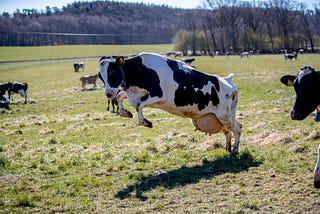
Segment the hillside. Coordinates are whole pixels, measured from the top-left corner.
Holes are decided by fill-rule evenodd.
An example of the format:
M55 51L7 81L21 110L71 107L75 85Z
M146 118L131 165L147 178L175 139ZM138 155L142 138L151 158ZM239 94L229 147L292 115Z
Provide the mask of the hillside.
M141 3L123 3L111 1L98 1L94 2L76 2L67 5L61 9L47 7L47 10L42 12L32 9L24 9L22 12L18 10L11 16L5 13L0 17L0 28L1 36L0 45L18 45L22 46L31 45L72 44L146 44L151 43L156 44L171 43L171 40L175 33L180 29L186 28L184 21L188 13L196 13L196 10L189 10L174 8L163 6L148 5Z

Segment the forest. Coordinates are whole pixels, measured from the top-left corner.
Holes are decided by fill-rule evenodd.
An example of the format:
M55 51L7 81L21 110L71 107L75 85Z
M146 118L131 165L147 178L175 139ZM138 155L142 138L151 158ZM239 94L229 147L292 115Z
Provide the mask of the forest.
M35 9L16 10L12 15L6 12L0 15L0 46L26 46L84 44L163 44L174 43L177 50L184 52L198 53L214 53L218 51L222 53L230 52L235 53L242 51L276 52L284 49L291 51L301 49L312 52L319 51L320 39L320 3L314 5L311 9L301 2L288 0L247 1L231 0L206 0L196 9L186 9L174 8L164 5L157 5L141 3L126 3L114 1L99 1L89 2L74 2L61 8L47 6L45 11L39 11Z

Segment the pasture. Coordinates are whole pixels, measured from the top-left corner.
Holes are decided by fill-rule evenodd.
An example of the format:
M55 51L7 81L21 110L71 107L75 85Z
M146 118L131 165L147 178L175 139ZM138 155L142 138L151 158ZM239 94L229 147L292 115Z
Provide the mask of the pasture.
M239 88L238 121L242 123L243 127L238 156L232 157L224 150L225 141L222 133L210 136L199 132L195 132L190 120L171 115L161 110L146 108L143 113L155 125L152 129L139 126L135 111L125 101L125 105L134 115L133 119L122 118L107 110L107 103L102 86L102 81L98 80L98 87L92 89L90 85L86 86L89 90L81 90L80 76L97 74L99 56L113 54L129 54L145 51L163 52L171 50L172 46L69 46L47 47L9 48L0 48L0 61L12 61L42 59L55 59L50 60L9 63L0 63L0 82L17 81L29 83L28 96L34 103L23 104L23 98L16 94L9 110L0 110L0 213L193 213L318 213L320 209L320 190L313 188L313 169L316 162L318 145L320 141L319 125L314 122L312 115L304 121L291 121L289 114L293 105L295 95L293 89L281 85L279 78L284 74L294 74L306 64L320 70L320 56L311 54L299 55L297 61L285 61L282 55L258 55L240 59L240 56L196 57L194 64L199 71L226 76L231 72L235 74L233 81ZM85 61L85 72L73 72L73 61Z

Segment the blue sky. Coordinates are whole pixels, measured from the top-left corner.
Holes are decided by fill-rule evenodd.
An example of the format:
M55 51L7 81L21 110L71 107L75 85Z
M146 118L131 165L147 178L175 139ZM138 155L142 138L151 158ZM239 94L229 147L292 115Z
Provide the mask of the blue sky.
M75 1L83 1L81 0L0 0L0 11L1 15L4 12L8 12L12 14L16 9L20 9L21 12L22 10L23 9L30 9L34 8L38 10L45 10L46 6L62 8L64 6ZM113 1L134 2L141 2L153 4L158 5L168 5L173 7L186 8L196 8L201 2L201 0L115 0ZM319 3L319 0L302 0L302 2L308 3L310 7L315 3ZM85 1L91 1L89 0L82 0Z

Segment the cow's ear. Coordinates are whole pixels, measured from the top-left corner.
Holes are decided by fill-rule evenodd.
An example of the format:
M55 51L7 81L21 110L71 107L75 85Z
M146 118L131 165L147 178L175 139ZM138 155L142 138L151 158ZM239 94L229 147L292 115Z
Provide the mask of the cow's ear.
M282 76L280 79L280 80L284 85L289 86L293 86L294 82L294 81L296 78L296 76L294 75L284 75L286 76Z
M122 56L118 57L117 56L115 63L117 65L122 65L124 62L124 57Z

